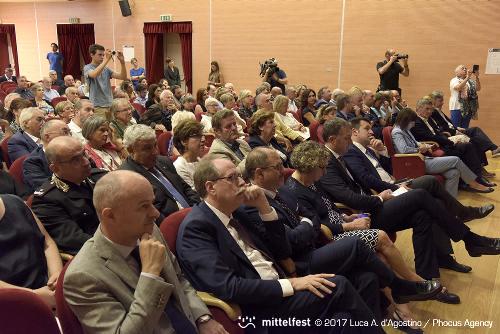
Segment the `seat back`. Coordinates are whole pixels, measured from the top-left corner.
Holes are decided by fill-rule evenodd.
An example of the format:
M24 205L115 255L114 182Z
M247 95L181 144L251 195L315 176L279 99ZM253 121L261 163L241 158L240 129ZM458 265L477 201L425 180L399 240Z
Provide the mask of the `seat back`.
M60 273L57 281L55 294L57 310L56 309L57 316L59 320L64 334L82 334L83 332L81 325L77 317L76 317L64 298L63 284L64 280L65 273L71 261L70 259L62 269Z
M196 121L200 122L202 118L203 113L199 111L196 111L195 113L195 117Z
M0 148L2 156L3 161L5 162L8 168L9 168L11 164L10 159L8 153L8 143L10 139L10 137L6 137L8 138L4 138L4 139L0 144Z
M303 124L302 112L301 109L299 110L295 111L297 112L291 111L292 115L296 118L296 120Z
M309 126L310 135L310 139L317 142L319 141L318 134L318 128L320 124L318 121L313 121Z
M59 96L61 97L56 97L51 100L51 105L55 108L59 102L66 101L67 101L67 98L64 96Z
M168 245L171 252L175 255L176 253L176 241L179 227L182 222L186 216L191 210L191 208L186 208L181 210L180 210L171 214L163 220L160 225L160 229L164 238Z
M133 102L135 103L131 103L133 107L139 114L140 115L142 116L144 113L146 109L141 104L137 103Z
M204 142L205 147L206 147L210 148L215 138L216 137L212 134L204 134L205 141Z
M0 84L0 90L7 92L7 89L11 87L14 87L15 90L17 88L17 84L14 82L5 81L1 83Z
M0 333L5 334L34 333L56 334L60 333L56 320L50 309L41 298L32 292L19 289L0 289Z
M168 146L170 141L172 137L172 135L171 131L166 131L159 135L157 142L158 147L160 154L160 155L167 156L168 156Z
M283 171L284 181L286 182L289 177L294 173L295 169L291 168L284 168Z
M24 184L23 171L23 163L29 155L25 155L21 157L20 157L13 162L9 169L9 173L18 183L23 184Z
M391 126L387 126L383 128L382 133L383 141L388 151L389 156L393 156L395 153L394 145L393 144L391 135L393 127Z

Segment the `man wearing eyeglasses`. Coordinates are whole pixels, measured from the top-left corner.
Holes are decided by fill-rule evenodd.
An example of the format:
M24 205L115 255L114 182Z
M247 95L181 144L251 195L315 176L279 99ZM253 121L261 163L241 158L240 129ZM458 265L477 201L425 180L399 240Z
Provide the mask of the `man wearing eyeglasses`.
M92 237L99 223L92 201L94 184L107 172L97 169L91 169L89 160L85 157L83 147L78 139L68 136L60 136L51 140L44 151L53 175L50 181L46 181L34 194L32 208L34 212L44 225L47 231L55 241L60 251L71 254L76 254L85 242Z
M58 120L51 120L44 123L40 131L40 137L43 145L37 147L26 159L23 164L23 176L24 182L29 188L32 193L52 176L52 173L49 167L49 164L46 157L45 150L49 143L55 138L61 136L71 136L71 132L68 126L64 121Z

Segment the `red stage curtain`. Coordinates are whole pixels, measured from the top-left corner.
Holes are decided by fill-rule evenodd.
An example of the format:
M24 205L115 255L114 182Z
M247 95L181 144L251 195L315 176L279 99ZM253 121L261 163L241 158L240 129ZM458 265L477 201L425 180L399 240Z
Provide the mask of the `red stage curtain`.
M0 33L0 75L4 74L3 70L7 67L10 62L9 59L8 45L8 41L7 34L3 33Z
M65 76L69 74L75 77L75 79L79 78L82 74L82 67L80 63L80 53L82 54L85 64L92 62L88 50L90 45L95 43L94 26L93 24L58 24L57 29L58 39L60 51L64 57L63 70Z
M0 24L0 34L5 34L9 36L11 44L14 61L14 64L10 64L15 67L16 76L19 77L20 75L18 60L18 55L16 37L15 29L15 25L13 24ZM7 56L7 65L8 63L8 54ZM3 66L2 70L2 72L4 68Z
M179 35L180 37L182 53L182 61L184 72L184 76L186 85L188 92L192 92L192 33L180 33Z
M148 82L155 83L159 81L163 76L163 64L164 60L163 43L163 34L168 33L179 33L181 42L182 54L182 59L184 70L184 75L188 89L191 93L192 87L192 44L191 40L192 26L192 22L158 22L154 23L144 23L143 31L145 36L146 64L146 71Z

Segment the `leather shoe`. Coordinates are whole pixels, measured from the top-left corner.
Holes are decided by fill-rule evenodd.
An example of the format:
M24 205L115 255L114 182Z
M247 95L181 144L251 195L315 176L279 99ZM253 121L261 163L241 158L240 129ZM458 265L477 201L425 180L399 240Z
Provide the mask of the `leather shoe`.
M435 298L438 301L442 303L453 304L460 304L460 298L458 295L451 293L446 290L443 290L437 294Z
M484 190L480 190L476 189L473 188L468 185L465 186L460 188L463 190L468 192L477 193L490 193L494 191L494 189L490 187L490 188Z
M472 267L462 264L458 263L455 258L454 259L451 255L447 260L441 261L440 259L439 263L439 267L442 268L452 270L457 272L466 273L470 272L472 269Z
M484 218L485 217L491 213L494 209L495 208L493 204L489 204L476 208L477 210L477 214L476 219Z
M500 255L500 239L496 238L481 237L481 241L478 243L466 243L465 246L467 251L471 257L479 257L483 255Z
M483 177L478 177L476 181L480 184L484 185L486 187L492 187L496 186L496 183L493 183L488 180L487 179Z
M443 287L441 285L439 281L433 280L426 280L419 282L415 282L415 294L409 295L394 295L394 289L393 292L393 298L396 303L401 304L407 303L411 301L421 301L433 299L441 291Z

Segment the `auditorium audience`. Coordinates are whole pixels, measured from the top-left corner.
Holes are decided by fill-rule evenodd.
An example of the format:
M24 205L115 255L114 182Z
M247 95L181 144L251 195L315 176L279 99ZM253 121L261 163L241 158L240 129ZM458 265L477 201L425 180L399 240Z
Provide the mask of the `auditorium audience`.
M208 96L208 92L207 89L203 88L201 88L197 90L196 95L196 105L194 110L195 114L201 114L205 112L206 112L205 101Z
M493 188L489 188L477 182L478 176L471 171L463 162L459 157L453 156L440 157L424 156L425 169L428 174L440 173L445 179L445 186L447 190L452 196L456 197L458 192L459 178L468 186L463 189L473 192L488 193L493 191ZM398 113L395 125L391 133L392 139L396 153L408 154L409 153L418 153L426 155L432 153L432 146L428 144L418 142L411 132L418 117L416 113L410 108L405 108Z
M177 109L180 110L182 107L180 100L184 94L184 92L180 86L176 85L172 86L171 85L169 89L173 94L173 100L175 104Z
M170 251L159 230L154 223L159 214L153 205L154 195L151 186L145 178L136 173L125 171L116 171L108 174L96 184L93 200L100 222L96 232L73 260L66 273L64 283L65 299L81 324L85 332L117 332L172 333L199 334L226 333L219 323L213 319L207 307L199 298L193 288L183 275L175 258Z
M255 111L254 106L254 98L251 91L247 89L243 89L245 90L241 90L237 101L239 106L238 111L239 116L246 121L250 119L254 112Z
M176 128L178 124L185 120L195 120L195 115L193 111L195 101L192 95L190 94L185 94L181 99L181 104L183 109L176 111L172 117L172 129L174 133Z
M213 128L216 137L210 147L209 153L212 155L227 159L234 163L237 167L240 173L244 173L245 158L251 150L251 148L246 140L239 139L239 134L237 128L236 118L233 111L225 109L219 111L213 116L211 124Z
M286 87L286 95L289 99L289 102L287 110L289 112L295 113L298 111L298 107L295 101L297 98L297 89L293 86L290 85Z
M310 137L309 128L305 127L299 122L295 118L292 114L287 112L289 101L288 97L280 95L274 99L273 103L274 119L277 126L277 130L285 137L289 139L295 143L302 142Z
M302 92L300 96L301 112L304 127L305 126L309 126L314 121L316 113L315 102L316 104L316 94L314 90L306 88Z
M65 94L68 87L74 87L75 85L75 81L72 75L65 75L64 78L63 84L61 85L59 85L59 89L58 92L61 96Z
M144 176L153 186L155 197L154 204L160 213L158 220L158 224L166 217L170 214L182 208L187 208L199 202L199 197L183 179L178 175L169 157L159 156L155 131L149 127L141 124L129 126L125 132L123 143L130 154L120 167L121 170L130 170L138 173Z
M77 138L84 145L86 141L82 134L82 128L84 123L88 118L94 114L94 106L90 100L84 99L79 99L74 105L74 116L68 125L71 131L72 137Z
M321 87L318 91L318 98L315 104L315 108L317 109L324 104L328 104L332 98L332 93L328 86L323 86L325 87Z
M136 87L137 96L134 100L134 103L137 103L141 105L146 108L146 104L148 100L147 97L148 93L147 86L142 84L138 84Z
M67 124L61 120L49 120L42 125L40 132L40 136L42 145L38 147L28 155L22 166L24 184L29 188L32 194L37 189L52 176L52 171L50 170L48 161L46 157L45 150L49 143L55 138L61 136L71 136L71 132Z
M255 99L256 110L261 110L272 111L272 107L271 94L269 93L264 92L259 94L258 94Z
M416 110L418 116L415 122L415 126L410 130L417 141L435 141L447 156L457 156L469 167L471 171L477 175L477 182L487 187L497 186L496 184L489 182L482 174L482 167L480 155L482 151L478 152L473 144L469 142L454 142L441 133L434 130L431 124L435 122L430 117L433 111L432 100L427 96L418 100ZM483 157L483 161L487 158Z
M336 117L336 106L335 106L331 104L323 104L317 111L316 115L316 119L319 123L317 130L318 143L324 144L323 135L323 127L325 122L330 120Z
M6 67L4 71L4 75L0 77L0 83L5 82L12 82L17 83L17 79L16 76L13 75L14 71L14 69L10 67Z
M44 117L45 115L43 111L35 107L29 107L22 110L19 117L19 122L21 130L15 133L8 141L8 155L11 162L13 162L17 159L32 152L32 151L36 149L41 142L40 137L40 130L44 122Z
M331 200L342 203L356 210L362 210L371 214L372 226L390 233L410 228L413 228L413 241L415 256L415 267L418 274L427 279L439 277L439 270L432 235L432 224L437 224L456 242L463 240L469 255L474 256L492 254L500 254L500 240L481 236L474 233L461 221L447 211L441 202L434 199L429 193L422 189L414 189L398 196L393 196L391 190L385 190L377 195L366 194L363 189L348 170L342 157L346 153L351 142L351 127L349 123L339 118L326 122L323 134L326 148L330 151L331 157L327 167L325 175L321 177L319 184L321 191L328 195Z
M2 194L0 200L0 289L9 288L20 289L33 292L45 302L51 309L55 309L55 288L59 274L62 269L62 262L56 245L39 220L22 200L18 196Z
M54 89L52 89L52 80L48 77L44 77L42 78L43 90L43 99L49 102L50 103L51 102L53 98L58 97L61 95Z
M64 81L63 80L58 78L58 73L54 70L49 70L49 72L48 73L51 80L53 86L58 86L54 88L59 88L55 90L57 90L63 85L64 85ZM62 95L59 92L58 90L59 96L60 95Z
M55 115L57 116L63 121L67 124L69 124L73 118L75 113L74 112L74 105L69 101L61 101L56 105L55 110Z
M117 170L122 163L122 159L126 159L127 152L120 139L114 137L108 121L100 115L91 115L84 123L82 129L82 134L86 141L84 148L85 154L86 156L94 167L108 171Z
M113 137L118 140L122 140L126 128L133 124L132 121L132 111L133 109L128 100L124 98L114 99L111 105L110 110L113 117L112 121L110 122L110 126L112 129Z
M71 86L71 87L66 88L65 92L64 90L64 95L66 96L67 100L75 104L76 102L80 97L78 90L76 87Z
M31 91L34 97L32 103L33 103L33 107L36 107L42 110L47 114L52 114L54 113L54 109L48 102L44 100L44 88L42 84L33 84L30 88Z
M219 108L219 101L216 99L212 97L208 97L205 101L205 106L207 111L206 114L203 114L200 122L203 126L203 129L204 133L213 133L214 131L212 128L212 117L218 112Z
M266 319L271 315L282 318L292 317L335 318L341 314L355 320L380 321L378 298L378 281L374 276L358 272L358 282L365 279L363 288L366 292L362 298L345 276L320 273L299 277L299 275L288 276L280 264L287 252L284 242L283 224L275 209L270 206L262 189L255 185L247 186L233 163L225 159L212 158L201 161L194 175L196 190L205 201L193 208L180 226L176 248L181 267L195 288L212 293L221 299L238 303L242 310L243 315ZM411 283L398 278L371 254L358 239L349 239L345 242L333 243L332 248L345 248L345 254L349 254L353 267L380 272L382 286L393 285L393 295L415 293L417 283ZM344 257L340 262L332 257L330 270L346 262ZM432 294L442 289L438 284L425 292ZM242 209L241 205L255 208L252 214ZM367 305L367 298L372 302ZM318 272L324 269L317 267Z
M163 91L162 87L156 84L150 84L148 88L148 98L145 107L148 108L153 105L156 104L160 103L160 96Z
M7 98L13 94L9 94L5 100L5 107L9 109L6 119L10 122L9 124L10 131L14 134L21 131L21 127L19 119L20 114L23 109L31 107L32 103L30 101L20 97L17 95L18 97L12 96L14 97L9 104ZM9 129L6 129L6 134L7 132ZM13 93L16 94L18 93Z
M222 104L224 109L233 110L237 123L238 131L242 137L244 135L243 131L247 126L246 120L240 117L237 107L234 95L229 91L228 92L221 95L219 99L219 100Z
M47 146L45 152L49 167L53 174L51 180L47 180L34 194L32 206L33 211L43 224L47 231L57 244L60 251L73 255L78 252L86 240L90 239L98 226L98 219L92 201L92 194L96 181L105 174L105 170L91 169L89 161L86 157L83 147L78 139L66 136L60 136L52 140Z
M274 115L273 111L259 110L251 117L251 125L249 129L249 138L248 143L251 148L260 147L269 147L275 149L286 167L288 164L288 152L291 151L291 146L286 148L281 145L274 136L276 133L276 127L274 119Z
M174 129L173 144L181 155L174 161L174 167L181 178L194 190L194 186L193 175L196 167L205 148L204 146L203 125L193 119L189 119L181 122Z

